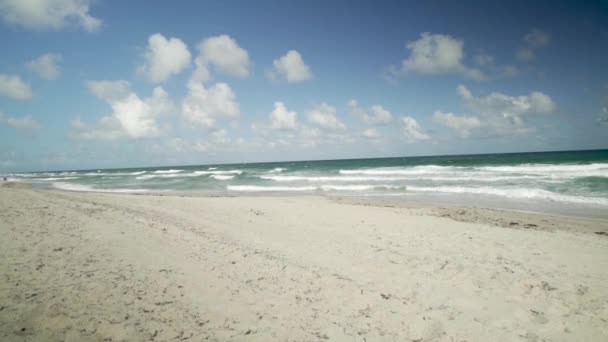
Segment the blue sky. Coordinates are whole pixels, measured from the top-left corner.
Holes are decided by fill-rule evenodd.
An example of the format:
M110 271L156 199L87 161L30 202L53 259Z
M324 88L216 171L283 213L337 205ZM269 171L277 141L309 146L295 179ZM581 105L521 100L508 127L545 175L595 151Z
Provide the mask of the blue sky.
M608 7L606 2L513 1L506 3L435 1L408 3L400 1L269 1L173 2L123 1L54 0L38 1L0 0L0 39L4 47L0 62L0 171L97 168L263 161L607 148L608 142Z

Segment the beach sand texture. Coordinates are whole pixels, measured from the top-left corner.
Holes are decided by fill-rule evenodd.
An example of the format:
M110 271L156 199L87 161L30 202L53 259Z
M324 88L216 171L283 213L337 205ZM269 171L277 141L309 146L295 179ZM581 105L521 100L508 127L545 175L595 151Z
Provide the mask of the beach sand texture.
M608 227L607 223L492 210L427 206L372 205L368 202L320 197L193 197L84 193L29 189L22 185L8 184L0 187L0 341L136 341L140 340L305 341L608 341Z

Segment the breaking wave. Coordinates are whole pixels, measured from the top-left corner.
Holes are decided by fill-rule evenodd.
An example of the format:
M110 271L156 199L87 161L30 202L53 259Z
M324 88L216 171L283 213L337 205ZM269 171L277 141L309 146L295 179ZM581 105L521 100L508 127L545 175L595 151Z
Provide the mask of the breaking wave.
M412 186L408 186L407 191L426 192L453 193L462 194L492 195L518 199L541 199L559 202L563 202L587 204L608 205L608 199L604 198L576 196L561 194L541 189L516 188L510 189L502 189L487 187L474 187L452 186L424 187Z
M290 186L262 186L246 185L230 186L230 185L226 187L228 191L249 192L291 192L310 191L314 191L318 188L314 186L288 187Z
M210 176L210 178L216 179L219 180L230 180L234 178L236 176L232 175L219 175L215 174Z

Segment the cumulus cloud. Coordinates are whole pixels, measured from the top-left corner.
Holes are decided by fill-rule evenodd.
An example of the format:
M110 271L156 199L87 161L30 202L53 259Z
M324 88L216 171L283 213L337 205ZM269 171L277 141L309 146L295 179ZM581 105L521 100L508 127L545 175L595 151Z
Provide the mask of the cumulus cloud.
M47 53L27 63L26 64L27 69L37 74L41 78L47 80L53 80L57 79L60 75L59 63L62 59L62 56L60 54L52 53Z
M502 67L502 76L507 77L515 77L521 74L521 71L516 67L512 65L506 65Z
M450 112L435 111L432 118L435 123L448 127L457 131L459 135L465 138L469 136L472 129L478 128L482 126L482 124L478 117L470 116L459 116Z
M146 76L149 81L156 83L164 82L170 77L179 73L190 65L191 55L186 45L182 40L173 37L168 39L159 33L151 35L148 39L148 45L144 55L145 63L138 68L138 72Z
M40 127L39 123L30 116L32 115L28 115L21 117L13 117L7 116L0 112L0 124L4 124L12 127L21 131L29 132Z
M110 102L115 102L128 96L131 92L130 85L128 81L122 80L110 81L107 80L103 81L91 81L87 83L88 90L99 98L103 99Z
M351 109L351 114L368 124L377 125L383 125L388 124L393 121L393 117L390 112L379 105L374 105L366 110L360 107L359 106L357 101L353 99L354 100L350 100L348 104Z
M524 41L532 48L542 48L548 46L552 37L547 33L535 28L524 36Z
M484 113L487 115L493 115L507 118L512 117L518 117L535 114L549 113L553 111L555 106L551 98L542 92L535 91L526 96L512 96L496 92L493 92L486 96L475 97L471 95L470 97L463 97L466 101L467 106L476 113Z
M345 124L338 120L336 116L336 108L326 103L322 103L307 114L309 122L323 129L332 130L342 130L346 128Z
M366 138L370 140L376 140L380 138L380 134L376 128L372 127L372 128L365 129L362 133L362 135Z
M516 59L520 61L527 62L533 61L536 57L535 53L532 49L528 48L521 48L517 50L516 55Z
M199 54L195 61L196 70L193 76L193 80L198 81L205 81L209 79L209 66L212 65L222 72L233 76L243 78L249 76L249 69L250 62L248 52L239 46L235 39L225 34L224 35L216 36L205 39L198 46Z
M305 64L299 52L295 50L290 50L283 56L273 61L274 69L268 73L268 77L274 81L284 81L291 83L306 81L312 78L312 74L309 66Z
M87 140L129 138L134 139L155 137L161 135L161 131L158 126L157 119L159 115L170 112L173 108L173 104L165 90L160 87L154 88L152 96L143 100L130 89L130 84L122 79L117 81L92 81L86 82L90 92L110 105L112 109L111 115L102 117L96 125L90 126L84 123L78 118L72 121L71 125L75 132L75 137Z
M186 122L194 126L206 129L213 129L219 119L237 119L240 115L240 108L234 93L227 83L218 83L208 88L205 87L202 82L190 81L188 84L188 93L182 104L182 119Z
M476 55L474 59L476 63L477 64L481 66L490 66L494 65L494 57L485 53L480 53Z
M608 109L607 107L603 107L598 115L597 121L602 125L604 125L608 126Z
M410 72L429 75L448 74L450 73L461 74L468 78L476 80L483 80L487 78L485 74L479 69L469 67L463 64L464 52L464 42L448 35L434 34L423 32L418 40L408 43L407 47L410 51L409 57L403 61L401 71L405 73Z
M89 14L90 6L92 1L88 0L37 0L33 1L17 0L0 0L0 16L4 22L11 26L34 30L59 30L67 26L78 26L89 32L93 32L98 30L102 24L101 20L93 17Z
M473 98L472 94L469 89L465 86L461 84L457 86L457 91L460 96L464 99L469 100Z
M29 100L32 96L32 91L29 85L22 80L20 76L12 75L0 74L0 96L4 96L13 98L19 100Z
M286 107L283 102L274 102L274 110L270 114L270 127L273 129L292 130L296 128L296 118L297 114L293 111L288 111Z
M229 136L228 132L224 129L218 129L211 132L205 141L197 141L186 147L186 148L195 152L206 153L223 150L225 151L243 147L244 141L242 138L234 139Z
M536 91L524 96L512 96L497 92L493 92L485 96L474 96L470 90L463 85L459 85L457 89L466 106L474 115L468 116L436 111L433 116L434 122L456 130L462 137L468 137L472 131L478 128L483 128L480 134L508 135L528 133L534 130L525 123L529 118L538 115L547 114L554 111L555 105L552 99L544 93Z
M517 60L524 62L530 62L536 59L536 54L535 50L547 47L550 43L551 37L549 34L538 29L532 29L530 32L523 36L523 40L526 46L518 49L515 55Z
M407 116L403 116L405 117L401 117L401 126L403 134L407 138L408 142L412 143L420 141L428 140L431 138L430 135L425 132L414 118Z

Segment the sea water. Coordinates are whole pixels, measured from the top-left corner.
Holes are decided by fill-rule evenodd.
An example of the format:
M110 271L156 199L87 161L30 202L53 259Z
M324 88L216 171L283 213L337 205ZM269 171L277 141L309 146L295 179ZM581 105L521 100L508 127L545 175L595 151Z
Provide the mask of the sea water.
M5 175L14 181L26 181L37 185L75 191L131 192L174 192L244 194L319 194L372 197L387 197L406 200L497 207L608 219L608 150L582 151L494 154L311 161L183 166L88 170L68 170L48 172L16 173Z

